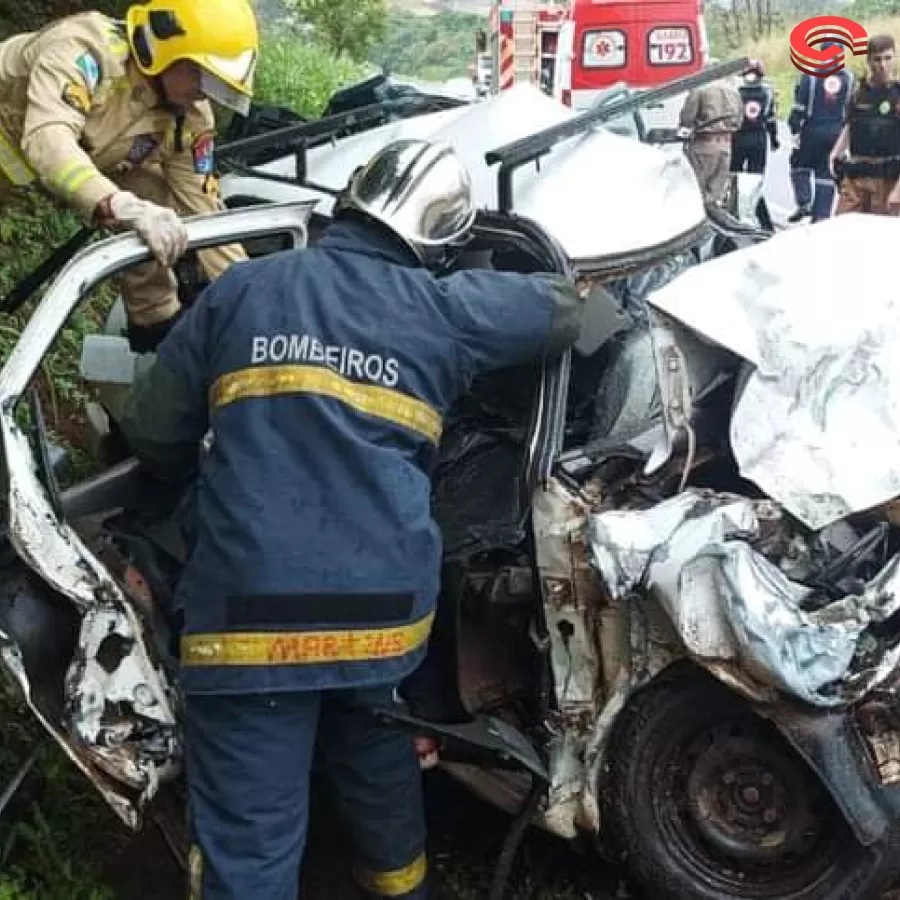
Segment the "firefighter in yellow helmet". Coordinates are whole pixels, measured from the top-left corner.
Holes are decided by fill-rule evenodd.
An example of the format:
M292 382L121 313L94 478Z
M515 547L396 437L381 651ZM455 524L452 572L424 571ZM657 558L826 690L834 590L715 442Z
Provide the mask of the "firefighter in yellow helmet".
M244 115L248 111L259 47L258 26L249 0L147 0L128 9L124 23L94 11L71 15L32 33L16 35L0 43L0 203L5 188L39 183L93 224L133 229L146 241L155 259L123 276L123 293L128 314L130 346L139 353L154 349L181 311L172 266L186 249L186 230L178 217L222 209L213 167L214 121L210 100ZM240 246L204 250L197 254L208 278L215 279L232 263L246 258Z

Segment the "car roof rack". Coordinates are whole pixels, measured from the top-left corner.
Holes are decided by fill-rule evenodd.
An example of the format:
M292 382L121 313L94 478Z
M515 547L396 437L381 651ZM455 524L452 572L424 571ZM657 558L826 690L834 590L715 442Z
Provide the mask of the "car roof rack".
M518 168L549 153L556 144L585 132L595 126L701 86L744 71L749 64L749 58L741 58L708 66L701 71L666 83L657 88L648 89L627 97L610 100L573 118L487 152L484 159L488 165L500 164L498 175L498 207L501 212L509 213L513 206L513 193L512 176Z
M431 94L420 94L392 98L316 120L293 124L257 135L232 141L217 148L217 156L219 160L240 162L242 157L255 156L254 165L262 165L291 153L298 154L298 177L295 182L301 182L306 170L305 154L308 149L328 143L341 136L347 136L377 127L395 118L403 118L455 108L468 104L463 99Z

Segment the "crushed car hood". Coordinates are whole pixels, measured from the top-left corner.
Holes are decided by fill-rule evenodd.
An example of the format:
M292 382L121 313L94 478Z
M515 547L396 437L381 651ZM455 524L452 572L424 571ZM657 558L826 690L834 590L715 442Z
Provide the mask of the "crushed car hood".
M900 353L900 301L885 280L885 264L896 255L900 234L900 221L894 218L851 214L778 234L769 240L690 269L648 297L649 305L745 361L743 382L737 393L729 429L731 448L742 474L813 530L822 528L849 515L888 502L900 495L900 371L895 363ZM695 341L686 355L697 356L703 347Z
M832 707L858 700L893 674L900 659L900 642L879 634L879 628L900 609L900 556L894 556L877 574L855 592L831 599L783 571L790 568L772 546L783 515L774 503L736 495L691 489L647 509L602 512L591 517L589 530L594 562L614 598L625 599L636 592L661 604L692 657L720 676L727 678L760 701L775 701L774 688L815 706Z
M514 211L537 222L560 243L567 257L576 265L589 265L592 261L662 247L692 233L705 222L704 204L693 171L682 154L671 154L600 127L565 142L537 163L523 167L514 174ZM575 112L530 85L521 85L478 103L398 121L307 152L307 181L335 190L342 189L353 171L393 139L416 138L445 141L456 149L471 173L478 207L497 209L497 168L485 164L486 152L575 117ZM319 198L317 212L329 214L334 198L307 188L229 174L222 179L223 196L250 195L270 199ZM292 155L260 167L259 172L293 177L297 171Z
M900 481L900 376L895 361L900 351L900 310L893 291L885 288L883 261L891 258L900 236L900 221L886 217L848 215L776 235L766 242L686 269L646 297L660 399L664 441L649 453L643 476L653 478L670 462L684 470L683 487L698 456L734 460L705 490L689 488L649 506L638 493L590 517L589 533L594 565L613 597L657 604L665 611L689 655L719 677L761 702L774 702L785 693L813 706L830 707L855 702L896 675L900 657L900 546L888 523L895 524ZM704 408L703 399L719 388L720 405ZM873 262L864 266L841 265L853 257ZM824 264L839 253L840 265Z

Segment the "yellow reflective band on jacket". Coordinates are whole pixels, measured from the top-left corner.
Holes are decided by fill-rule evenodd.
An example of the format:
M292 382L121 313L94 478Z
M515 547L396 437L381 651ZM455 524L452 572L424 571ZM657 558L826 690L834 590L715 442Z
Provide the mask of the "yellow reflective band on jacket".
M409 625L357 630L286 632L229 632L213 634L200 633L183 636L181 643L182 664L188 666L259 666L357 662L380 660L403 656L421 647L428 638L434 617L433 613Z
M202 852L198 845L192 844L190 848L188 860L189 878L189 900L202 900L203 889L202 891L204 864Z
M15 186L23 186L31 183L36 180L36 174L23 156L4 132L0 129L0 172L6 181Z
M63 194L73 194L94 175L96 171L93 167L77 162L73 162L64 166L53 175L52 182Z
M294 365L252 367L228 373L220 377L211 389L211 404L215 408L244 399L269 397L298 393L316 394L338 400L357 411L384 419L418 433L433 443L438 444L442 430L442 418L438 411L424 402L395 390L374 385L358 384L328 369L314 366Z
M427 865L426 856L423 852L413 863L401 869L385 872L377 872L355 867L354 875L357 882L365 891L386 897L397 897L408 893L419 887L425 879L427 872Z

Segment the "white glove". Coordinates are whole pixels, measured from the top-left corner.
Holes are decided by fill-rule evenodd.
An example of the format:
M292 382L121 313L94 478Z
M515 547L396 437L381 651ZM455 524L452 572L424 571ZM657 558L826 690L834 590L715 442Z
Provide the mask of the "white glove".
M678 128L676 133L678 138L686 139L691 137L692 131L690 128L682 126Z
M117 222L130 227L143 239L157 260L166 267L171 267L183 254L187 248L188 239L187 229L173 210L141 199L126 191L120 191L109 197L109 211Z

